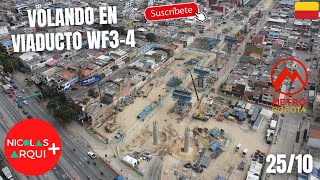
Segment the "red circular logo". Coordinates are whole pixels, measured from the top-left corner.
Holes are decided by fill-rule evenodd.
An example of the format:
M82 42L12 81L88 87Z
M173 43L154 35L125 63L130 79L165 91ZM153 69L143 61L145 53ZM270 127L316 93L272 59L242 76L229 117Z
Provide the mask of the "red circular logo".
M23 174L31 176L35 176L43 174L47 172L53 168L58 161L61 153L62 148L60 138L55 128L48 123L42 120L36 119L27 119L29 120L24 120L18 123L11 128L6 137L4 147L5 156L12 167L17 171Z
M300 92L304 89L307 84L308 80L308 75L307 70L303 63L296 59L292 58L286 58L280 60L272 67L271 74L271 81L276 91L278 91L280 93L287 95L292 95L296 94ZM299 80L302 85L300 89L290 92L291 91L285 92L287 91L282 91L282 86L288 77L290 82L294 82L297 78ZM280 67L281 64L287 62L292 62L291 67L287 67L287 64L285 64L285 67L281 69L279 74L278 74L276 80L274 77L275 70ZM303 69L304 70L305 78L302 78L302 77L296 69L297 65L300 65Z

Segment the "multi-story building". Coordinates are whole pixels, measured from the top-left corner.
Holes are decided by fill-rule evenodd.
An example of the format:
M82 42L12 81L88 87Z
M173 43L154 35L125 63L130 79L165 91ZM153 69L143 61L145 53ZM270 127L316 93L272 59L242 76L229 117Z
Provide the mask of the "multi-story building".
M315 148L320 148L320 123L318 123L314 122L310 124L308 135L308 139L307 146Z
M313 112L315 117L320 117L320 93L317 93L317 95L315 97L313 105Z
M312 49L314 54L320 54L320 34L317 34L319 35L315 37L314 40Z
M2 49L3 50L8 54L12 54L14 52L12 40L5 38L7 39L4 39L0 40L0 44Z

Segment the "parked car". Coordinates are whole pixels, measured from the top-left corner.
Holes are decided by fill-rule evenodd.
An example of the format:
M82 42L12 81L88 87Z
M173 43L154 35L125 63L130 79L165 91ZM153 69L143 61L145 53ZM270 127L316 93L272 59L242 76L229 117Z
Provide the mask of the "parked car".
M23 114L28 114L28 112L24 110L23 109Z
M28 102L25 100L22 102L26 105L28 105Z
M30 114L26 117L31 118L32 118L32 114L31 116Z
M14 89L18 89L18 86L14 84L13 87Z
M13 94L9 94L9 97L12 98L13 96Z
M22 108L22 105L20 104L17 105L19 106L17 107Z
M96 155L91 151L90 150L87 154L90 158L95 159L96 157Z
M23 89L20 91L23 93L25 93L25 90Z

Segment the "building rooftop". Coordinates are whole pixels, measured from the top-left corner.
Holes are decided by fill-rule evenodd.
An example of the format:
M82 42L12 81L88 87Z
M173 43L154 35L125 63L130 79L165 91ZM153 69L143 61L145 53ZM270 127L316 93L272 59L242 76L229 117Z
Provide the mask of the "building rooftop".
M310 124L309 133L309 137L316 138L316 139L320 139L320 123L318 123L314 122Z
M28 61L34 58L35 57L39 57L40 55L38 53L34 52L27 52L23 53L23 54L19 56L21 60L26 61Z

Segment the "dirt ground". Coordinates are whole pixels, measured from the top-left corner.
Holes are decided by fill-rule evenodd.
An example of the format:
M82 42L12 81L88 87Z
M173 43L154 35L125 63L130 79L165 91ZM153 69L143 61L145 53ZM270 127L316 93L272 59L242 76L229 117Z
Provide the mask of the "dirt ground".
M186 60L176 60L167 67L154 78L153 82L155 86L146 98L140 97L136 99L134 103L127 107L117 115L116 121L120 128L126 132L125 142L119 145L120 157L132 152L136 151L140 152L147 151L159 156L163 160L162 169L162 175L163 179L174 179L175 174L190 176L193 179L202 179L200 180L212 179L219 175L232 180L245 179L246 174L250 163L250 155L258 149L264 152L268 151L268 146L265 142L265 130L267 126L267 121L262 125L258 132L252 131L247 124L240 125L235 122L231 122L227 120L220 122L215 119L216 113L223 113L223 106L215 105L220 108L213 108L214 116L207 122L191 119L192 114L196 112L196 97L193 88L188 89L192 92L191 108L189 113L182 116L175 113L169 113L175 103L166 90L166 83L172 76L185 77L184 82L187 86L191 80L185 68L184 62L191 59L204 57L205 60L209 57L208 61L204 62L204 67L212 65L215 55L212 55L186 49L179 55ZM205 127L211 130L216 127L224 130L229 135L229 144L223 148L224 152L216 159L212 161L209 167L204 169L203 173L197 174L191 170L183 167L186 162L195 162L198 156L199 147L193 137L193 133L190 134L190 148L188 153L181 152L184 145L184 133L186 126L192 130L196 127ZM159 99L159 95L164 96L161 102L144 121L138 120L136 117L144 108ZM157 119L159 130L159 141L158 145L153 145L152 128L152 122ZM245 161L245 169L242 171L237 170L237 166L241 161ZM244 157L240 156L244 147L249 150L248 155ZM234 149L238 143L242 144L242 148L239 152L235 153ZM107 134L102 125L98 132ZM233 34L240 29L236 25L231 33ZM208 104L211 100L207 100L205 95L203 102ZM208 91L203 91L200 96L204 95ZM226 26L234 26L227 22ZM112 133L108 135L112 137L116 134Z
M203 179L207 179L207 177L214 177L219 174L219 175L227 177L230 175L229 179L245 178L246 174L246 169L242 172L235 169L241 161L244 161L247 169L249 166L251 153L258 149L266 152L268 147L264 141L265 134L264 127L257 132L250 130L246 124L240 125L235 122L231 122L227 120L220 122L211 117L208 122L191 119L192 114L196 112L196 97L194 92L191 102L192 104L189 114L182 116L175 113L169 113L175 102L170 95L166 96L168 92L166 90L166 83L172 76L176 76L180 77L184 76L184 66L182 61L175 61L155 79L161 83L156 83L154 88L146 98L140 97L136 99L134 103L127 107L125 107L123 111L118 114L116 121L121 127L121 129L127 132L124 144L119 144L120 157L135 151L142 152L150 152L163 158L163 176L174 177L174 172L177 171L182 174ZM205 127L211 130L215 127L225 130L229 137L230 142L223 153L206 168L203 173L195 175L191 170L183 167L186 162L195 162L198 156L199 147L193 137L192 131L195 127ZM156 100L160 95L165 96L163 100L144 121L137 120L136 116L140 112L148 105ZM191 128L189 152L185 154L182 150L184 145L184 132L186 127ZM158 145L153 145L152 129L154 120L157 120L159 129L159 141ZM238 143L241 143L243 148L249 149L249 155L243 158L241 155L242 150L235 154L234 149ZM221 112L227 105L221 106L224 102L215 102L213 112ZM187 59L197 58L197 55L183 55ZM203 102L207 104L212 100L204 98ZM105 133L103 125L99 129L101 133ZM186 79L187 83L190 81L190 77ZM211 63L208 61L203 64ZM108 135L114 136L114 133ZM207 146L209 143L203 143Z

